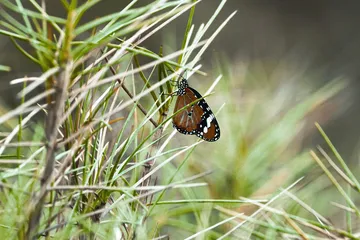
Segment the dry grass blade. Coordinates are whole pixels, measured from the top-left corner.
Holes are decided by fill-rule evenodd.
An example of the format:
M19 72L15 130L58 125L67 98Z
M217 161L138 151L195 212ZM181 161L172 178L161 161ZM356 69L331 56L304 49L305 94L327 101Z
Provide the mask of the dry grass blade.
M319 146L317 147L320 152L330 164L343 179L352 187L354 187L356 186L354 182L337 166L331 159L329 155Z
M185 240L195 239L197 237L208 231L210 231L210 230L215 228L223 224L240 217L245 214L241 213L239 213L232 217L230 217L213 225L212 226L207 228L200 231L195 234L191 235L191 236L186 238Z
M0 159L0 164L23 164L25 162L36 164L39 164L39 160L34 160L28 161L28 159L15 159L17 160L11 159Z
M308 238L303 230L290 218L286 215L284 215L284 216L286 220L294 229L300 236L303 240L309 240L309 238Z
M331 181L336 187L341 194L349 205L350 206L352 207L358 217L360 217L360 212L354 203L339 183L331 173L325 166L321 161L314 151L310 151L310 154L313 158L318 164L326 174Z
M307 204L301 200L296 196L290 192L285 192L285 194L296 202L309 212L316 217L321 224L325 224L330 225L332 224L324 217L319 213L317 212Z
M18 97L22 97L26 95L35 89L42 84L48 79L52 76L56 74L60 69L59 67L55 67L55 68L50 69L43 74L33 82L30 84L28 86L18 93ZM12 83L16 82L20 82L20 79L16 79L18 80L12 81ZM26 80L26 79L27 78L23 79Z
M339 208L351 213L355 213L355 211L353 209L338 203L334 202L330 202L331 204Z
M304 178L302 176L301 178L297 180L292 184L290 186L283 190L278 194L271 199L264 205L261 207L256 211L252 214L251 214L250 218L253 218L258 214L266 207L279 198L286 192L292 188L299 182ZM219 239L223 239L228 236L237 229L241 227L242 225L246 223L245 221L240 223L234 227L229 231L219 238Z
M264 210L275 214L280 215L284 217L291 218L292 220L296 220L296 221L304 226L308 227L328 237L332 239L336 239L337 237L337 236L329 232L326 228L329 228L329 226L322 226L326 229L323 229L319 227L305 221L301 218L296 216L294 217L291 216L286 212L282 210L271 207L267 205L262 204L259 202L253 202L253 204L258 206Z
M0 143L0 146L5 148L14 147L40 147L45 146L45 143L39 142L17 142L15 143Z
M69 185L59 186L60 185L53 187L48 187L47 189L48 191L67 190L76 190L80 191L85 190L95 191L99 190L118 191L133 191L152 190L162 190L167 188L169 187L164 185L150 186L130 187L118 187L98 186L73 186ZM186 188L203 187L208 185L205 183L190 183L188 184L174 184L171 188L175 189L178 188ZM185 180L188 181L190 180Z
M54 89L50 89L46 91L37 95L31 99L28 100L23 104L11 111L0 117L0 124L1 124L10 119L29 110L28 108L33 105L36 104L38 104L40 100L41 100L48 96L49 96L56 92L55 91ZM31 112L32 110L32 109L30 110Z
M327 143L328 144L338 160L340 164L347 174L352 181L355 185L358 191L360 191L360 184L356 178L350 170L345 162L328 137L321 127L318 123L315 123L315 125L318 129L321 134Z
M18 125L13 129L11 133L6 136L5 141L1 140L1 144L5 144L0 147L0 155L2 155L2 154L8 145L15 136L17 134L18 134L20 128L23 128L32 118L34 116L42 109L40 108L38 108L34 110L23 119L20 125Z

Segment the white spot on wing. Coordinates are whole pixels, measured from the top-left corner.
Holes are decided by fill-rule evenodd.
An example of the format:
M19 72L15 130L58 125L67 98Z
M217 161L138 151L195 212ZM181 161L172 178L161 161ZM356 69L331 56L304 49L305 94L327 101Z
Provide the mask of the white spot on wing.
M204 127L203 132L206 133L208 132L208 128L206 127Z
M207 124L208 129L211 125L211 121L213 120L214 116L215 115L211 115L206 119L207 123Z

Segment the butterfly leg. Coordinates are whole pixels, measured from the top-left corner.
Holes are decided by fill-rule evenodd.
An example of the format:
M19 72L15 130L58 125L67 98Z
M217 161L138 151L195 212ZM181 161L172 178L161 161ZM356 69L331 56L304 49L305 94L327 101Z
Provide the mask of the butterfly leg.
M169 93L163 93L163 95L168 96L177 96L178 94L178 93L176 90L175 92Z

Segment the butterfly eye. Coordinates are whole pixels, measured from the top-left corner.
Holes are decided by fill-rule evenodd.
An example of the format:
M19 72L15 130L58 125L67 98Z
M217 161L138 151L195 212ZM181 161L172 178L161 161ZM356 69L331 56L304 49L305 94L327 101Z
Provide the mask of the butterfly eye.
M175 114L173 118L173 125L180 133L185 134L195 135L207 141L217 141L220 137L220 129L217 121L215 116L206 102L198 92L194 89L188 86L188 83L186 79L182 79L178 86L179 88L176 93L177 97L174 112L176 112L183 108L185 109Z

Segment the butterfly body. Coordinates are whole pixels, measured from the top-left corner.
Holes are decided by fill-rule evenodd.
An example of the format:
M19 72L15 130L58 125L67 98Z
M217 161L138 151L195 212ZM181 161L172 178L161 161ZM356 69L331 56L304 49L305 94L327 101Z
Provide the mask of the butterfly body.
M220 137L220 129L217 121L213 113L208 105L199 92L189 86L186 79L181 79L178 83L178 89L175 93L177 96L174 113L175 112L185 107L184 111L181 111L174 115L173 120L173 125L180 133L185 134L195 135L205 140L210 142L217 141Z

